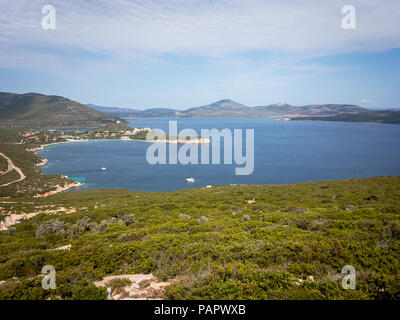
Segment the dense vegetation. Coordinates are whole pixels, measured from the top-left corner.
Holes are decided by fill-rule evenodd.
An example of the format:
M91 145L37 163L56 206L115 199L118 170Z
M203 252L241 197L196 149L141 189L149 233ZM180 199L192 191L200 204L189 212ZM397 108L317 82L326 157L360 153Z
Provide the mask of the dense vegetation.
M313 117L295 118L291 120L310 120L329 121L333 121L356 122L368 122L385 123L400 124L400 111L388 110L386 111L366 111L358 113L350 114L352 113L345 113L333 116L323 117Z
M0 172L3 172L7 170L8 166L8 164L6 160L2 157L0 157Z
M34 165L42 161L40 157L34 153L26 150L26 146L17 144L4 144L0 143L0 152L11 158L15 166L19 167L25 175L26 177L23 181L11 184L5 187L0 187L0 197L13 196L19 196L24 195L29 196L33 196L39 193L44 193L52 190L56 185L64 185L72 181L60 175L43 175L39 167ZM19 178L19 174L14 170L6 174L0 175L0 185L13 181Z
M47 127L52 126L56 127L67 126L81 126L85 127L92 126L96 126L100 123L105 122L116 122L118 118L93 109L87 106L65 98L57 96L50 96L34 93L21 94L7 93L0 93L0 125L14 126L19 127L23 126L36 127Z
M0 299L45 299L49 298L76 299L105 299L105 289L95 287L92 283L106 275L132 273L152 273L161 279L174 278L181 280L167 287L166 298L183 299L400 299L400 177L378 177L374 178L275 186L228 186L160 193L133 192L124 190L99 190L68 192L42 199L21 198L0 202L4 213L44 212L0 233L0 281ZM42 290L39 274L44 265L53 265L57 272L57 290ZM344 290L341 286L341 270L344 265L353 265L357 272L356 290ZM56 210L61 208L77 210L68 215L61 211L51 214L43 213L48 209ZM72 245L70 250L51 250L68 244Z

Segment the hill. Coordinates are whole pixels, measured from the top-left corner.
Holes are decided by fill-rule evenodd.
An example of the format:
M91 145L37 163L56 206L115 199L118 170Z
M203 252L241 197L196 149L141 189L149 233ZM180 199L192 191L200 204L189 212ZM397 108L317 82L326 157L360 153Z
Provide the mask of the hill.
M138 116L146 116L165 117L170 117L179 116L179 112L176 110L168 108L152 108L145 110L140 113L138 113Z
M120 190L98 190L67 192L41 199L32 198L8 199L0 203L3 208L0 220L11 214L16 218L28 213L31 218L0 232L0 299L106 299L106 288L94 286L96 282L111 275L151 274L170 284L158 298L179 299L340 299L400 299L400 262L399 177L378 177L374 178L274 186L214 186L210 188L151 193ZM57 272L55 290L42 290L40 273L44 265L53 265ZM355 290L343 290L342 285L342 267L352 265L357 273ZM130 298L130 293L122 294L131 281L109 284L115 297Z
M140 110L130 108L110 107L100 106L92 104L85 104L89 107L98 111L110 114L117 116L131 116L143 112Z
M233 118L260 117L289 117L312 116L331 116L343 113L357 113L367 111L367 109L354 105L342 104L309 105L301 106L295 106L284 103L279 103L262 106L250 107L229 99L223 99L210 104L197 107L193 107L182 111L168 108L151 108L143 111L134 109L106 107L101 107L93 105L89 105L98 110L118 116L153 117L220 117Z
M251 113L253 109L230 99L224 99L207 105L191 108L180 113L181 116L194 117L246 117L250 113Z
M354 105L338 104L312 105L298 106L294 106L284 103L278 103L265 106L248 107L229 99L224 99L208 105L189 109L180 113L180 115L185 116L212 117L265 117L298 116L315 115L326 116L335 115L343 113L356 113L366 111L367 109Z
M177 110L166 108L150 108L145 110L141 110L129 108L109 107L99 106L92 104L87 104L87 106L99 111L114 115L120 117L170 117L177 116L178 112Z
M18 94L1 92L0 95L0 125L7 126L48 127L60 127L71 126L90 127L99 125L101 123L115 122L119 119L114 116L95 110L82 104L60 96L46 95L34 93Z
M308 105L302 106L294 106L284 103L278 103L265 106L248 107L230 99L223 99L210 104L181 111L169 108L153 108L141 110L126 108L97 106L93 104L84 105L78 102L59 96L51 96L34 93L21 94L7 93L0 93L0 126L49 127L96 127L100 124L117 122L120 117L230 117L238 118L255 117L303 117L308 120L319 120L313 117L327 117L323 120L342 121L353 121L392 123L397 123L397 119L391 119L397 115L396 111L372 111L355 105L341 104Z
M278 103L267 106L258 106L254 108L260 113L258 114L265 116L310 116L314 115L323 116L329 116L336 115L342 113L356 113L366 111L367 109L354 105L338 104L311 105L299 106L294 106L287 104Z
M331 121L356 122L364 122L385 123L400 124L400 111L390 110L385 111L366 111L358 113L352 114L341 114L333 116L325 117L310 117L296 118L293 120L298 120Z

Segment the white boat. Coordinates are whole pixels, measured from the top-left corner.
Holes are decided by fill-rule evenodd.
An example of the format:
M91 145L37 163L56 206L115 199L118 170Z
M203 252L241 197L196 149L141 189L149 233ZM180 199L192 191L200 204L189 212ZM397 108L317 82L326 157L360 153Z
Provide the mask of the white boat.
M292 120L289 118L277 118L276 121L281 121L286 122Z
M186 181L189 182L194 183L195 181L195 179L193 178L187 178Z
M104 171L108 169L104 167L102 167L102 168L100 169Z

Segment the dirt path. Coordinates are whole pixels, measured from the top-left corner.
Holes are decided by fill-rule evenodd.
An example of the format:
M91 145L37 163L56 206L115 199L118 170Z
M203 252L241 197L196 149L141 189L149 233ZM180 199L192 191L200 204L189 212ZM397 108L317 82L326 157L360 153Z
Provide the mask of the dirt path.
M2 153L0 151L0 156L2 156L8 163L8 168L6 171L2 172L0 172L0 174L5 174L15 169L20 176L20 178L16 180L12 181L2 185L0 185L0 187L4 187L14 183L19 182L25 179L26 177L20 168L15 166L12 161L12 160Z
M12 170L13 168L13 164L11 160L2 153L0 153L0 155L4 157L4 158L7 162L8 164L8 168L4 171L0 171L0 173L1 175L6 174Z

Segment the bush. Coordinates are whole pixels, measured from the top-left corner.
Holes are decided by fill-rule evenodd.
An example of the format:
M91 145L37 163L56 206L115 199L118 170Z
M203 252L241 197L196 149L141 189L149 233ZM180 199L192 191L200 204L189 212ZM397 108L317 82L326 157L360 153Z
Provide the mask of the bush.
M204 216L201 216L199 221L202 223L207 223L208 222L208 218Z
M108 224L107 220L102 220L99 225L98 228L99 231L102 232L106 232L108 229Z
M77 221L75 225L76 225L76 228L82 232L90 230L90 218L86 216Z
M53 233L57 233L64 234L66 228L66 224L64 222L57 220L53 220L55 221L49 221L44 223L40 225L36 232L36 237L40 237L43 236Z
M5 233L8 235L13 235L15 233L16 229L15 227L9 227L6 231L5 229Z
M132 214L128 214L130 215L124 215L122 218L122 219L124 222L126 226L127 226L136 222L135 216Z
M125 278L117 278L109 281L105 284L107 288L111 288L112 291L117 288L119 288L131 285L132 283L129 279Z
M97 287L93 285L89 285L87 286L77 286L72 289L72 294L71 298L74 300L103 300L107 299L107 293L106 289L101 287Z
M5 280L0 289L0 299L52 299L58 296L62 299L105 298L106 290L93 287L93 282L112 274L152 273L162 280L179 279L170 286L168 298L181 299L399 299L400 289L399 203L400 177L377 178L277 186L257 186L215 187L212 193L207 190L193 189L161 193L147 193L117 190L95 190L68 192L42 199L17 200L22 203L4 204L6 210L18 213L35 211L37 206L76 207L77 213L57 217L68 225L64 229L80 239L67 242L72 245L71 250L48 250L66 245L65 240L55 233L42 237L35 237L37 229L47 230L55 218L41 214L17 225L13 237L0 231L0 281ZM39 280L42 267L47 264L54 266L57 272L57 289L52 292L43 291ZM340 284L342 266L352 264L357 270L356 290L344 290ZM324 203L332 194L339 194L334 202ZM257 203L250 207L245 200L257 198ZM135 212L135 223L126 228L126 221L134 221L131 212ZM346 211L346 205L353 203L356 210ZM376 195L377 201L364 200L372 194ZM296 215L295 208L305 208L305 212ZM316 281L299 281L313 275ZM191 216L193 220L178 220L180 213L182 219ZM97 202L98 210L88 210ZM329 189L321 189L320 185L328 185ZM177 204L167 209L170 202ZM123 220L123 227L117 223Z

